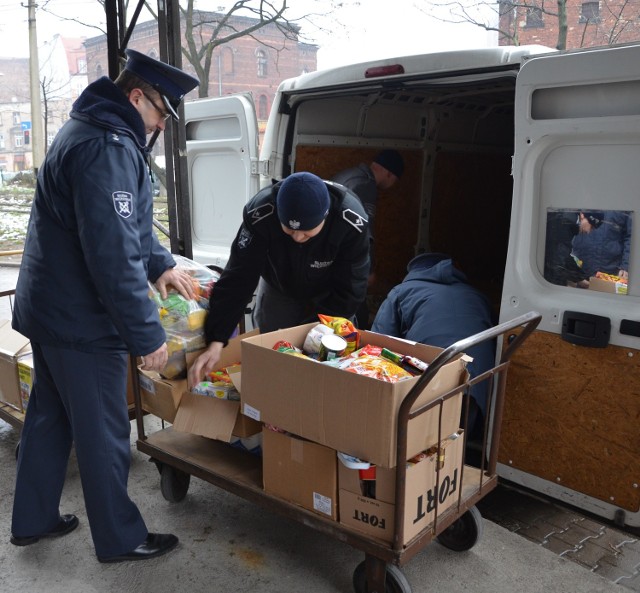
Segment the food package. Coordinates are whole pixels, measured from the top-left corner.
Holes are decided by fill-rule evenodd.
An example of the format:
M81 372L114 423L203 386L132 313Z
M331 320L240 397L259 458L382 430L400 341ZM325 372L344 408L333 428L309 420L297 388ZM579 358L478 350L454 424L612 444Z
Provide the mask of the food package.
M167 338L168 359L167 363L160 373L162 377L170 380L185 378L187 373L186 353L195 352L206 347L203 331L188 332L190 331L178 332L169 330L165 330Z
M342 359L335 366L343 370L365 376L388 382L398 382L412 377L413 375L396 364L377 355L364 354L354 357L350 356Z
M321 340L324 335L333 334L334 330L330 327L321 323L319 323L309 331L304 341L302 350L305 354L312 355L318 355L320 351Z
M333 329L334 333L343 338L347 341L347 348L345 354L349 354L358 349L360 341L360 334L352 322L345 318L341 317L336 317L318 314L321 323Z

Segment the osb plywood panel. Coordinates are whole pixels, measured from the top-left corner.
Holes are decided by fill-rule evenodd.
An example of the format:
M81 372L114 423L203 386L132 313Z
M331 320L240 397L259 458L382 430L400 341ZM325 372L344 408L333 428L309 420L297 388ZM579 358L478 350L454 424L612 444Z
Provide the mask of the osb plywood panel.
M631 349L613 346L602 349L576 346L563 341L559 335L535 331L515 355L508 372L505 406L498 461L522 471L633 512L640 510L640 352Z
M405 162L405 169L402 178L390 189L379 193L374 233L375 237L375 283L369 288L370 295L379 300L385 297L389 290L403 279L406 273L406 265L414 255L418 231L420 195L422 172L421 151L400 150ZM297 146L294 171L309 171L325 179L329 179L338 172L344 169L356 166L361 163L370 163L379 150L378 148Z

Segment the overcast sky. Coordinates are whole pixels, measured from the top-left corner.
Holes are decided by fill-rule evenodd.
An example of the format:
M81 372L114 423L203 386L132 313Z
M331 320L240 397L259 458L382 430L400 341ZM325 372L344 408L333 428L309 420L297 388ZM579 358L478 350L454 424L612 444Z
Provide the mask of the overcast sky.
M446 24L429 17L415 7L416 0L363 0L359 3L348 3L333 16L342 26L332 26L330 36L313 31L313 41L319 45L318 60L319 69L396 55L411 54L497 45L495 36L473 25ZM0 57L28 57L28 47L27 0L0 0ZM39 5L58 15L104 26L104 11L96 0L37 0ZM83 36L90 37L100 34L99 30L85 27L71 21L63 21L41 10L36 10L36 19L39 45L49 40L57 33L67 36ZM305 0L291 0L292 11L304 9ZM225 5L224 1L213 2L205 2L207 9L214 3L216 7ZM148 16L141 15L140 21L148 20Z

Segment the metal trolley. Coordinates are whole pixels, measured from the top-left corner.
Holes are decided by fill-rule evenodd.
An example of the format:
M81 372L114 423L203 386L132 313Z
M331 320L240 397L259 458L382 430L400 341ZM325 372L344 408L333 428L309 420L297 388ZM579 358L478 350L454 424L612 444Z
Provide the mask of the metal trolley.
M541 317L537 312L530 312L515 319L457 342L443 351L431 364L404 399L397 416L397 444L395 526L393 543L384 542L267 493L263 490L261 458L221 442L165 428L149 435L145 434L139 388L135 385L135 404L138 435L137 448L155 462L160 472L160 488L165 500L178 503L186 496L192 475L265 508L295 520L363 551L366 559L355 568L353 582L356 593L411 593L411 587L400 568L434 539L451 550L462 551L472 548L481 538L483 527L482 517L475 504L497 486L496 466L507 371L514 353L539 324ZM471 386L487 380L491 395L488 404L483 441L480 446L478 467L466 464L464 458L460 470L461 486L453 506L439 515L436 500L435 521L403 545L403 525L406 478L408 421L437 407L441 420L444 401L463 392L463 428L469 413L469 391ZM498 363L491 369L427 404L412 410L415 400L441 367L480 343L501 338L502 348ZM436 493L439 487L440 472L436 474Z

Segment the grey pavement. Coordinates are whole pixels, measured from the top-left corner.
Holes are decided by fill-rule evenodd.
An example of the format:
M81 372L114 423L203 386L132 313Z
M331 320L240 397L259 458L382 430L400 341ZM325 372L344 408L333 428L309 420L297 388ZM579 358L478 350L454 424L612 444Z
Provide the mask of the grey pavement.
M9 543L11 510L15 475L15 448L19 440L19 429L0 421L0 593L102 593L125 592L137 593L278 592L332 593L353 591L352 574L365 555L348 545L297 522L275 514L194 477L186 497L181 503L167 503L160 491L160 477L155 465L135 447L136 427L132 422L132 460L129 491L141 510L151 531L173 532L181 539L178 549L155 560L108 565L96 561L86 517L76 459L72 453L60 512L77 514L81 523L77 530L61 539L45 540L21 549ZM434 542L428 545L402 569L414 593L575 593L627 593L640 590L640 545L635 537L612 529L572 511L566 511L554 504L501 488L495 498L486 497L479 506L485 516L483 539L468 552L453 552ZM0 292L15 282L17 269L0 264ZM144 420L147 435L161 428L158 419L148 415ZM0 319L11 313L6 298L0 298Z

